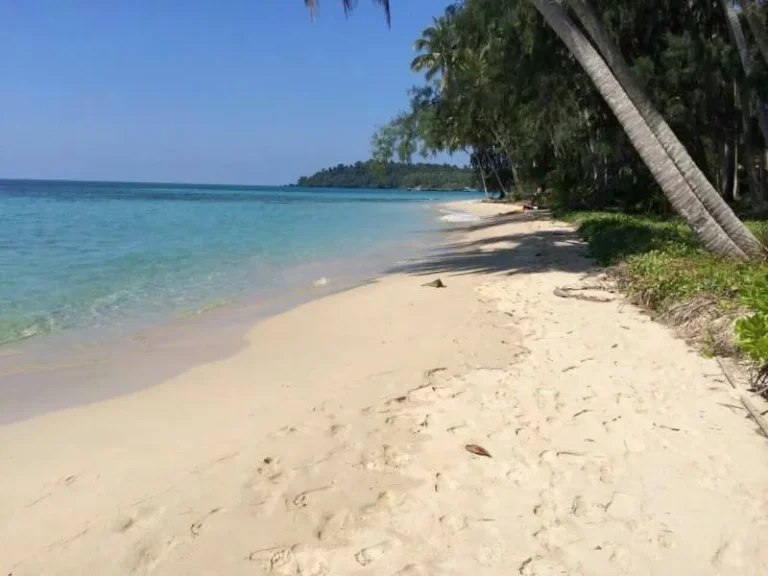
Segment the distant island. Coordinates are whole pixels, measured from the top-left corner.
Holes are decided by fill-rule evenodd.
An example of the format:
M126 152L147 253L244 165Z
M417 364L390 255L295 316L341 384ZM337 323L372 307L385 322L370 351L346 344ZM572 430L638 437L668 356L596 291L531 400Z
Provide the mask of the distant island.
M471 169L445 164L435 164L419 163L413 164L392 162L382 163L371 160L350 165L340 164L320 171L309 177L304 176L299 179L296 185L302 187L364 188L411 189L418 188L432 190L462 190L476 187L475 174Z

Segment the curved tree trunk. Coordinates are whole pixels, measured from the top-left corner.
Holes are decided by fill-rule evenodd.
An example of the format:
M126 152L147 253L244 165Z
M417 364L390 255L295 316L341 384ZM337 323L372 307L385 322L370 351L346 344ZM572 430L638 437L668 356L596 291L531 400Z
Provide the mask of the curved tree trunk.
M607 64L559 5L552 0L529 0L564 43L589 76L617 118L635 148L651 172L675 210L686 222L705 248L716 255L744 259L746 255L723 230L693 192L683 176L662 146L634 104L610 70Z
M714 219L743 252L754 258L764 258L765 250L762 245L738 218L712 185L641 88L635 80L629 67L618 48L608 34L605 27L585 0L567 0L604 57L606 62L658 140L687 182L694 193Z

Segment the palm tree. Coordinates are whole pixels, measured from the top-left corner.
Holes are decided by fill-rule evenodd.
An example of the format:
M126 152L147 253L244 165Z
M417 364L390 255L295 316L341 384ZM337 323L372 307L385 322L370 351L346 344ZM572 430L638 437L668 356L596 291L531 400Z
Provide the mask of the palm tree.
M385 13L387 23L389 26L391 19L391 15L390 11L389 0L373 0L374 3L381 5ZM354 6L356 0L342 0L342 3L345 13L349 13ZM318 0L304 0L305 5L312 11L314 15L318 5Z
M445 85L445 74L454 61L456 46L455 30L452 24L452 19L456 12L455 6L450 6L446 11L444 17L433 19L433 25L423 30L420 38L415 41L414 50L421 53L414 58L411 64L412 72L425 72L425 77L428 82L439 74L438 90L442 90Z
M716 221L743 252L752 257L759 258L764 257L764 247L737 217L714 188L636 81L626 61L603 25L586 0L567 0L569 4L594 42L619 82L666 152L682 174L692 191Z
M573 23L558 3L553 0L529 0L569 50L588 75L617 118L629 138L675 210L686 222L705 249L717 255L743 259L756 253L748 232L744 234L743 225L736 226L722 207L711 202L711 197L691 166L695 166L692 160L688 163L664 129L652 117L649 123L638 108L639 105L647 112L643 99L639 99L640 104L634 102L611 71L610 67L580 30ZM725 225L746 248L741 247L712 215L692 187L650 124L654 125L691 179L696 182L700 193ZM390 16L388 0L373 0L384 8L389 24ZM351 10L353 0L342 0L345 11ZM316 6L317 0L305 0L305 4L313 10Z
M717 255L743 259L747 255L730 237L715 220L695 194L638 109L611 71L605 61L584 35L574 24L559 4L552 0L529 0L569 50L588 75L618 120L635 148L651 172L675 210L686 222L705 249Z

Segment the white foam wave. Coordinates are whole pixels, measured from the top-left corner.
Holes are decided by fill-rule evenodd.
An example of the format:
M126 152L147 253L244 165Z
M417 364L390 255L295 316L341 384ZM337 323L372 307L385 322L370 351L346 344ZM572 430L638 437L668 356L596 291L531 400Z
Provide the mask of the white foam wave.
M464 212L449 212L440 217L441 221L456 223L474 222L480 220L478 216Z
M321 278L313 282L314 287L321 287L326 286L329 282L328 278L322 277Z

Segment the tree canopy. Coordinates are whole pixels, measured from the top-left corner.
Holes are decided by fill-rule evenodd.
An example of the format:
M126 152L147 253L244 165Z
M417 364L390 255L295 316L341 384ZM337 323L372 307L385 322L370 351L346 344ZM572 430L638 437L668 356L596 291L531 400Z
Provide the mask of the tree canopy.
M374 157L380 160L464 149L470 153L473 166L493 183L514 192L522 184L545 182L553 192L553 201L561 206L591 208L615 207L632 211L665 211L671 209L656 180L634 148L624 129L587 74L530 0L467 0L453 4L431 24L415 42L417 53L411 68L425 73L424 82L411 90L410 106L374 135ZM768 75L757 34L765 25L765 4L747 1L735 7L746 37L751 69L743 68L729 25L721 0L693 0L689 2L610 0L588 0L591 7L630 67L632 78L673 130L699 168L727 201L751 209L760 209L766 194L765 142L759 126ZM747 12L756 23L752 29L746 19ZM569 10L570 17L579 24L577 16Z
M476 185L474 172L470 169L444 164L377 162L372 160L348 165L340 164L320 171L309 177L301 177L296 184L303 187L373 188L397 188L402 189L420 187L431 190L459 190Z

